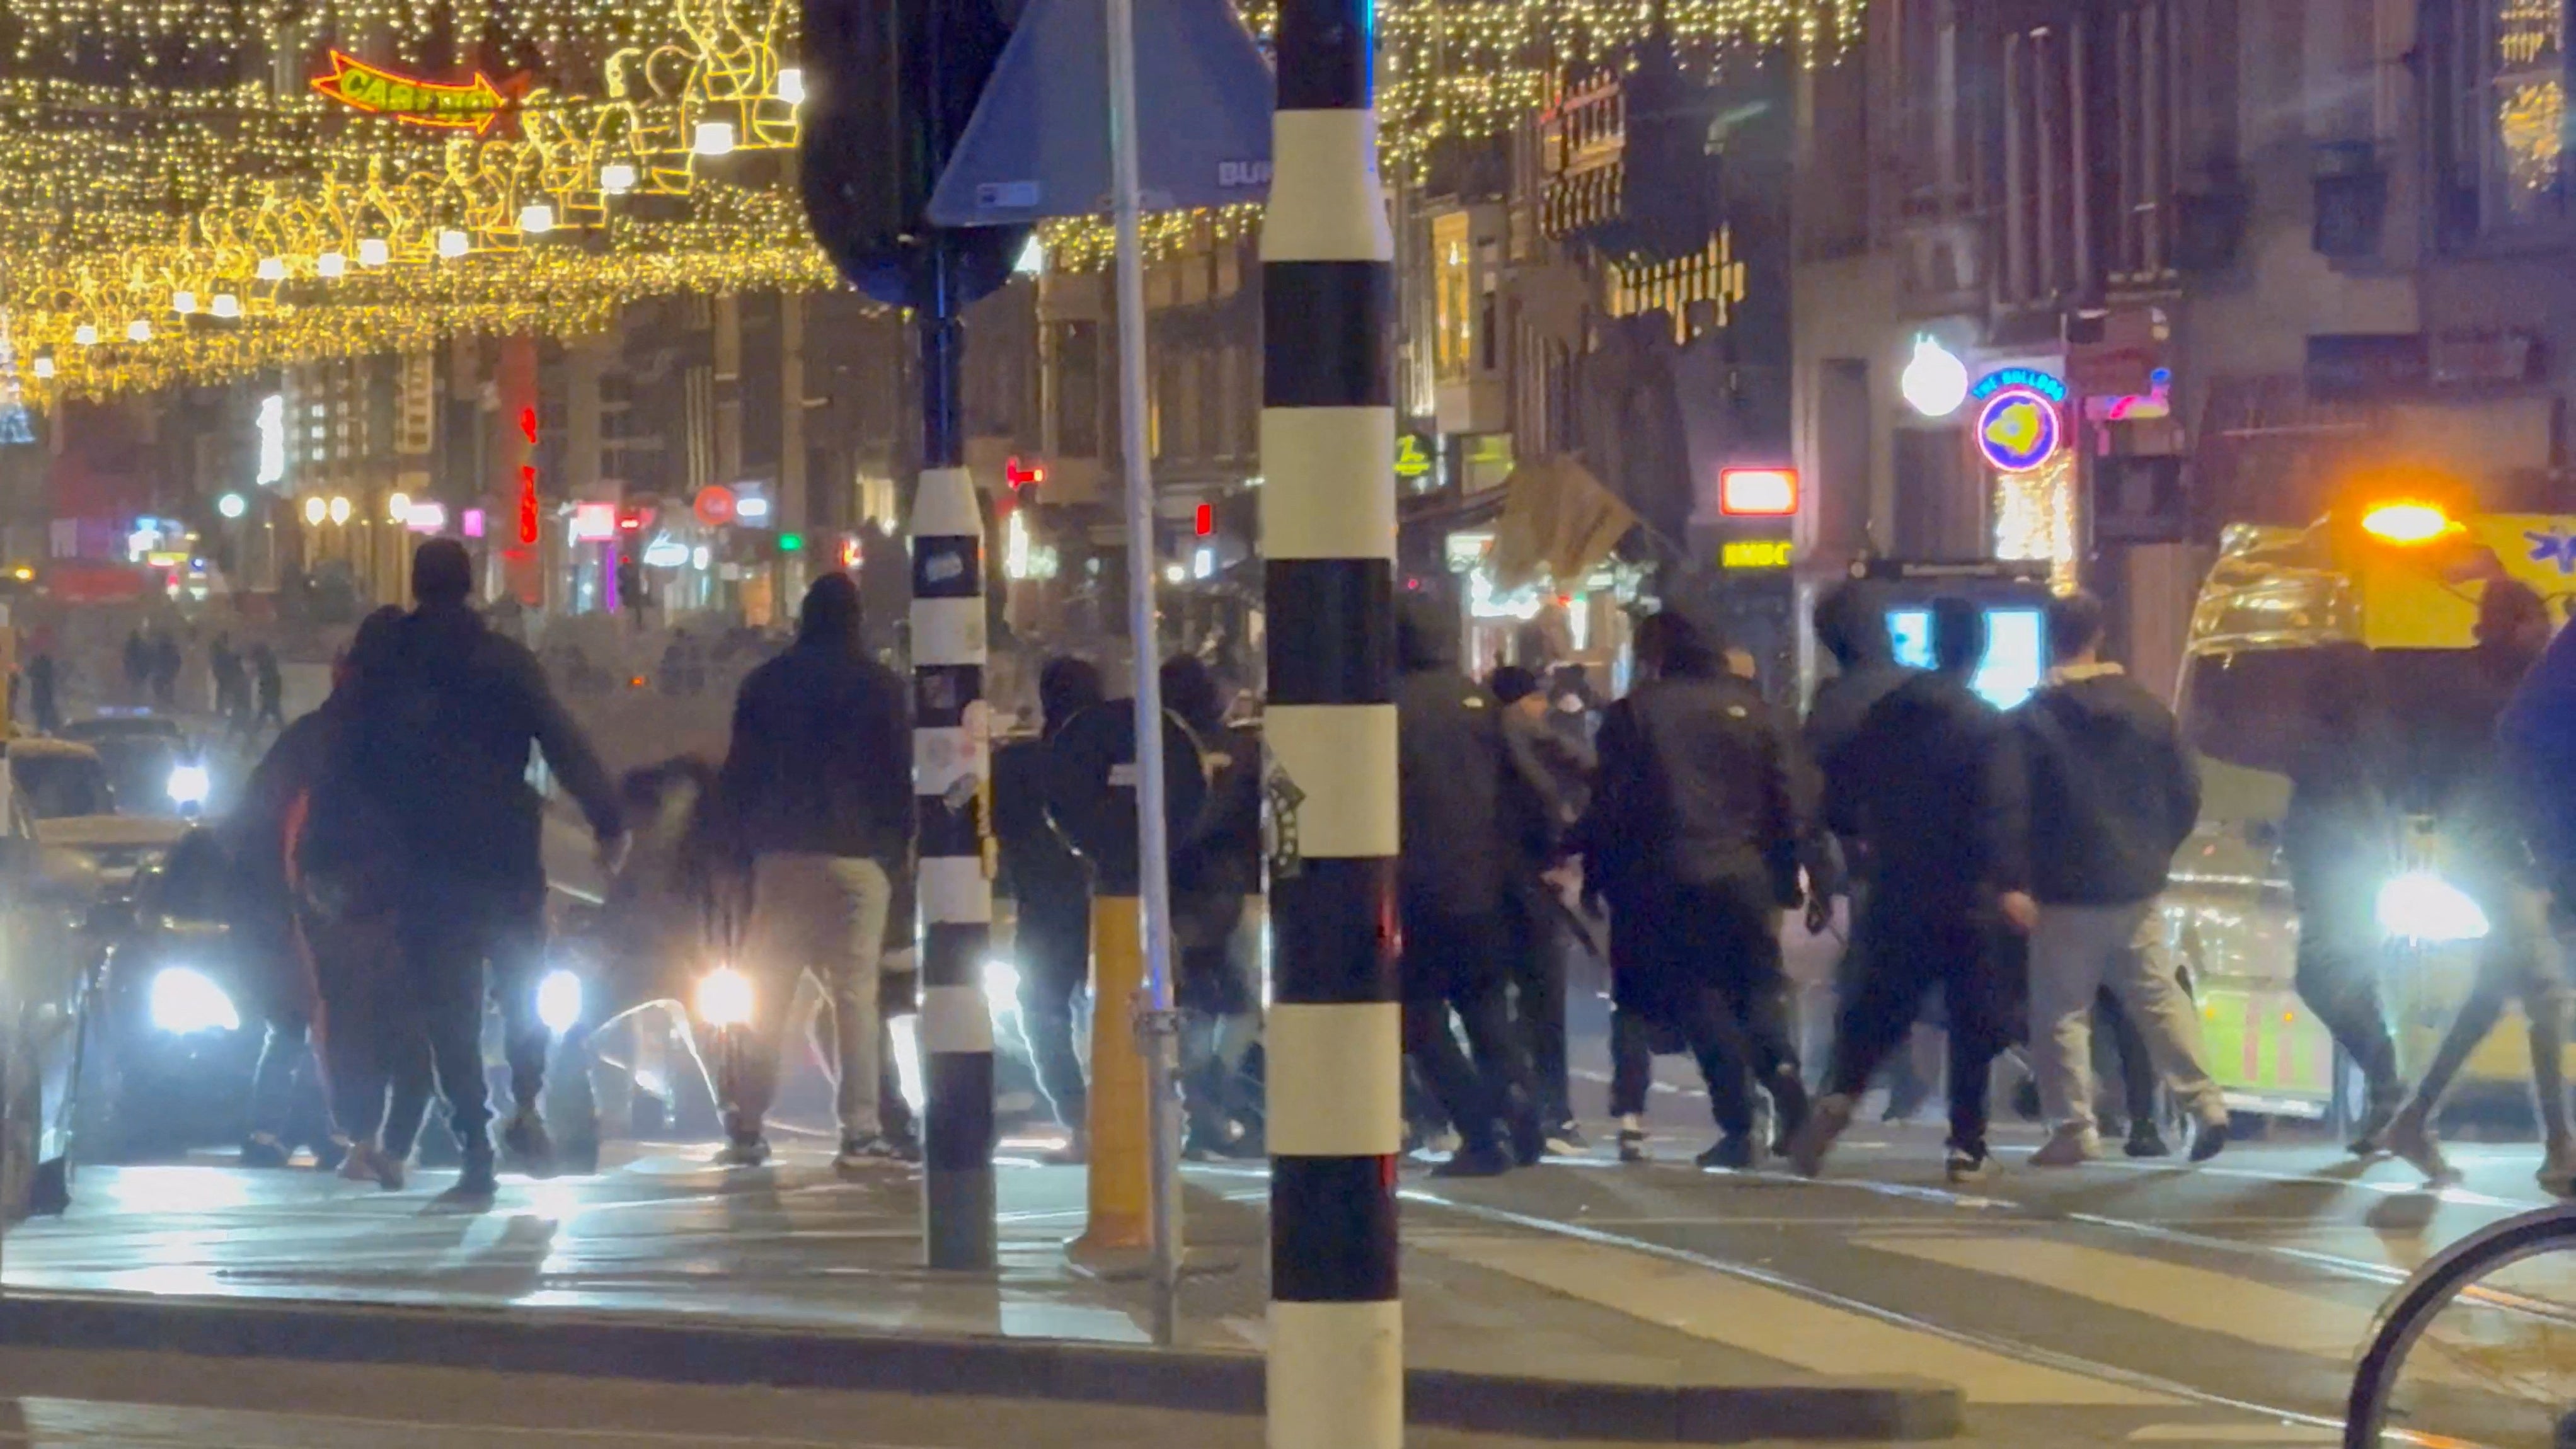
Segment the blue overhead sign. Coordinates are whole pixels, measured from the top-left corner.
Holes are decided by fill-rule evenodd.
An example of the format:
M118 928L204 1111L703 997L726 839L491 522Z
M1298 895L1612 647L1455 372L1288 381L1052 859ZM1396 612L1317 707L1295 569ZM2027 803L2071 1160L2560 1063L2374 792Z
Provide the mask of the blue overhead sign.
M1029 0L926 209L929 220L941 226L984 227L1108 213L1111 184L1105 0ZM1140 192L1146 212L1263 201L1269 184L1274 83L1270 65L1228 0L1134 0Z

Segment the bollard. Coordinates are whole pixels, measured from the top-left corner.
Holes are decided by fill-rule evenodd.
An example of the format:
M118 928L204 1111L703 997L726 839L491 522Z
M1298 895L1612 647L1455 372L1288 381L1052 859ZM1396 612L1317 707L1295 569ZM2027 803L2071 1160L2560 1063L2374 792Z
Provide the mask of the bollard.
M1146 1062L1138 1049L1132 1004L1144 981L1141 904L1136 896L1101 894L1094 898L1091 918L1092 1010L1088 1128L1090 1136L1086 1229L1072 1247L1081 1255L1141 1252L1149 1247L1152 1180Z

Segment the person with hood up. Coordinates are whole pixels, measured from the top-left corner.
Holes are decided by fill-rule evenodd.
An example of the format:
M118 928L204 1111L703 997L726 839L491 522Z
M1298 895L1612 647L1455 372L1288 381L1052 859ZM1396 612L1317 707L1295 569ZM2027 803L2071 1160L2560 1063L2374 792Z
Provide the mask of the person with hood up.
M552 1035L539 1016L536 998L546 942L546 881L540 850L542 801L526 780L531 750L541 752L554 777L582 807L604 858L613 861L625 837L615 787L582 732L549 690L540 664L524 647L490 631L470 605L474 567L461 542L437 538L419 545L412 564L416 609L353 653L349 715L338 730L312 807L316 819L379 820L395 867L394 919L405 976L423 1022L452 1127L463 1142L463 1170L445 1200L462 1209L489 1206L498 1185L480 1037L487 991L500 1005L515 1110L503 1130L504 1145L531 1175L551 1175L554 1157L539 1105ZM307 834L305 860L325 858L335 845Z
M2029 1159L2034 1167L2072 1166L2100 1156L2091 1032L2097 994L2107 986L2144 1041L2150 1062L2196 1125L2189 1159L2204 1162L2225 1147L2229 1117L2220 1089L2198 1060L2193 1008L2172 971L2142 937L2175 853L2196 825L2200 802L2198 771L2171 710L2099 653L2105 618L2100 600L2078 591L2051 600L2046 616L2053 666L2046 682L2014 713L2011 742L2023 788L2008 824L2006 915L2028 920L2032 1059L2051 1138Z
M911 1157L910 1146L888 1135L882 1108L881 965L897 876L909 873L916 823L908 692L902 679L862 653L860 592L848 574L832 571L815 580L804 598L795 645L746 677L735 704L730 748L716 786L725 842L736 866L748 870L753 900L744 960L754 975L754 1011L735 1101L726 1104L728 1143L717 1159L729 1167L759 1167L769 1159L764 1120L775 1093L782 1038L799 977L810 969L829 990L838 1034L840 1146L834 1168L844 1174Z
M1750 1087L1757 1082L1772 1098L1778 1135L1798 1132L1809 1108L1786 1023L1787 990L1778 935L1779 911L1797 904L1800 827L1792 743L1753 686L1725 671L1714 640L1669 608L1641 623L1635 643L1642 681L1605 712L1598 738L1600 773L1592 803L1572 842L1584 863L1587 890L1609 903L1614 1006L1612 1112L1620 1119L1622 1159L1641 1158L1652 1031L1678 1034L1701 1066L1721 1139L1697 1159L1702 1167L1750 1168L1759 1162Z
M2517 580L2497 579L2485 585L2480 601L2473 648L2458 658L2459 670L2423 740L2415 804L2433 815L2447 849L2446 874L2483 914L2489 929L2477 942L2475 983L2407 1102L2387 1129L2386 1146L2437 1183L2456 1180L2432 1130L2433 1117L2454 1076L2517 998L2524 1012L2536 1108L2544 1139L2544 1160L2535 1177L2543 1188L2559 1196L2576 1195L2576 1147L2562 1065L2571 995L2562 949L2549 921L2549 878L2536 868L2533 815L2563 807L2566 797L2535 794L2514 767L2546 733L2535 712L2546 691L2523 701L2521 714L2508 716L2535 666L2551 648L2549 614L2538 594ZM2552 842L2555 827L2543 827L2538 839Z
M1824 758L1828 818L1856 849L1866 887L1857 900L1858 988L1841 1010L1825 1095L1789 1149L1801 1174L1814 1176L1880 1065L1909 1035L1930 991L1941 989L1949 1024L1950 1128L1947 1169L1953 1181L1974 1181L1987 1173L1987 1087L1991 1060L2011 1042L2012 984L1999 957L1999 893L2010 882L2004 832L2017 792L2002 714L1970 687L1988 645L1985 614L1967 598L1942 597L1931 605L1935 669L1907 676L1870 706Z
M1040 736L1008 744L996 752L993 812L1001 868L1010 881L1016 909L1013 952L1019 977L1020 1018L1041 1090L1070 1140L1053 1160L1073 1165L1087 1161L1087 1090L1075 1037L1074 1000L1088 983L1091 882L1087 865L1056 830L1047 812L1046 793L1050 752L1057 736L1075 715L1106 699L1100 670L1088 660L1057 656L1044 664L1037 683L1042 722Z
M1174 1003L1182 1013L1182 1057L1187 1126L1184 1154L1194 1158L1259 1155L1262 1140L1248 1128L1256 1106L1240 1088L1242 1064L1260 1031L1259 1005L1250 964L1237 949L1246 898L1262 890L1260 748L1256 736L1227 727L1226 695L1217 674L1200 656L1183 654L1166 659L1159 672L1160 695L1169 714L1181 721L1199 750L1208 786L1199 815L1172 845L1170 873L1177 966Z
M1487 689L1458 671L1457 615L1437 597L1408 592L1398 616L1399 679L1397 687L1401 829L1399 900L1404 949L1400 968L1405 1045L1460 1136L1461 1148L1436 1171L1442 1176L1493 1176L1539 1160L1544 1146L1527 1075L1507 1020L1500 936L1506 872L1501 812L1505 760L1500 707ZM1461 1051L1448 1021L1453 1010L1468 1039L1472 1060ZM1507 1118L1512 1131L1508 1149L1496 1129Z
M1586 1145L1571 1108L1566 1019L1569 939L1565 908L1551 876L1564 855L1565 836L1585 810L1598 760L1588 740L1552 727L1547 697L1535 673L1508 664L1494 670L1488 684L1503 709L1503 730L1511 769L1504 798L1507 832L1513 849L1506 903L1506 931L1514 1020L1531 1063L1550 1151L1568 1156L1581 1152Z

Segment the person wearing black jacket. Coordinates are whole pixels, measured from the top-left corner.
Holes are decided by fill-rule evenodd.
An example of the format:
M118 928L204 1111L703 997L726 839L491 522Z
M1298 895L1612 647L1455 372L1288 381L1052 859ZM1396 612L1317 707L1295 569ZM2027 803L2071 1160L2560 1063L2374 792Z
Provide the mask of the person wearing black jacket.
M1461 1148L1436 1171L1445 1176L1491 1176L1536 1161L1544 1149L1523 1062L1507 1023L1500 941L1506 870L1500 803L1506 766L1499 706L1487 689L1457 671L1457 618L1436 597L1407 593L1398 617L1399 679L1396 692L1401 833L1399 902L1404 945L1400 970L1405 1045L1461 1137ZM1448 1025L1454 1009L1474 1056L1463 1055ZM1508 1116L1514 1138L1507 1152L1495 1129Z
M913 746L904 681L860 650L860 593L847 574L833 571L816 580L804 597L796 643L746 677L735 704L730 747L716 786L724 837L735 865L749 869L753 902L744 954L756 980L748 1051L726 1119L729 1142L717 1159L726 1166L755 1167L768 1161L764 1119L774 1097L782 1035L799 977L811 969L831 993L838 1036L840 1149L834 1166L845 1173L910 1155L909 1146L886 1135L881 1101L880 970L895 877L908 871L915 834Z
M1236 949L1246 899L1262 890L1260 752L1259 738L1227 727L1225 695L1214 671L1196 654L1166 659L1158 675L1166 712L1180 721L1199 750L1208 788L1199 814L1171 844L1170 875L1176 952L1175 1004L1182 1014L1182 1075L1187 1121L1184 1155L1194 1157L1260 1155L1261 1141L1246 1125L1254 1106L1238 1088L1240 1067L1259 1032L1259 1003L1249 966Z
M1042 666L1038 686L1042 723L1040 736L1005 746L995 754L994 827L1002 870L1010 880L1016 911L1014 942L1023 1033L1028 1040L1040 1088L1070 1140L1054 1159L1067 1164L1087 1162L1087 1091L1074 1036L1073 998L1088 985L1091 882L1086 864L1055 829L1045 807L1049 751L1056 736L1074 715L1106 698L1099 670L1088 660L1059 656Z
M1991 1061L2011 1040L2012 985L1999 959L1998 892L2008 882L2002 826L2017 814L2004 717L1970 687L1988 644L1984 612L1970 600L1944 596L1932 604L1935 670L1909 676L1881 697L1824 760L1828 818L1858 850L1867 887L1857 903L1854 937L1868 946L1860 955L1857 992L1843 1006L1825 1095L1789 1149L1794 1166L1804 1175L1815 1175L1880 1064L1909 1034L1929 991L1941 988L1949 1022L1950 1128L1947 1169L1953 1181L1974 1181L1987 1173L1987 1083Z
M1505 828L1513 848L1505 905L1508 972L1512 987L1512 1017L1530 1061L1550 1151L1572 1156L1586 1146L1571 1108L1566 1026L1567 954L1570 949L1564 907L1549 874L1563 857L1565 833L1581 818L1598 761L1589 741L1551 726L1547 699L1535 673L1508 664L1493 671L1488 684L1503 709L1503 730L1510 769L1504 794Z
M1656 1029L1680 1036L1700 1063L1721 1138L1698 1159L1703 1167L1748 1168L1758 1161L1750 1087L1756 1082L1771 1095L1781 1136L1800 1130L1808 1105L1786 1023L1786 986L1777 931L1780 911L1797 903L1800 826L1791 744L1758 691L1724 671L1716 644L1680 614L1667 609L1640 624L1635 649L1646 678L1606 711L1599 737L1600 775L1593 801L1572 842L1584 862L1587 890L1609 904L1614 1006L1612 1112L1621 1118L1623 1158L1637 1156L1650 1062L1645 1037Z
M352 652L349 714L336 733L300 851L305 862L325 864L376 843L345 837L380 823L396 874L394 914L404 969L424 1021L440 1086L464 1149L463 1173L447 1198L461 1207L488 1204L496 1188L480 1033L487 988L501 1007L515 1110L502 1135L513 1156L533 1174L549 1174L554 1163L538 1105L551 1035L538 1016L536 998L545 945L546 880L540 854L541 800L525 780L531 749L540 750L555 777L582 807L605 858L613 859L624 837L614 786L586 739L547 687L541 667L525 648L490 631L468 605L474 567L462 544L441 538L420 545L412 567L417 609Z
M2033 1067L2052 1136L2031 1158L2033 1166L2073 1166L2101 1153L2093 1101L2092 1018L2098 993L2107 986L2143 1039L2156 1070L2197 1123L2190 1160L2205 1161L2224 1147L2229 1117L2219 1088L2198 1061L2192 1007L2171 970L2140 939L2155 899L2166 886L2172 858L2196 824L2200 800L2198 773L2172 712L2119 668L2098 658L2104 614L2099 600L2080 592L2052 599L2046 616L2054 666L2046 683L2015 712L2011 740L2025 788L2007 822L2007 911L2032 916L2029 968Z

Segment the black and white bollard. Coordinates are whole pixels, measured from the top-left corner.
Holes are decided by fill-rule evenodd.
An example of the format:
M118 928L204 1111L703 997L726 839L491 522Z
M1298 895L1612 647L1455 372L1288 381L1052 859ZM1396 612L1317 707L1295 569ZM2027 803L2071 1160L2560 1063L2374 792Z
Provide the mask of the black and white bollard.
M1395 857L1399 849L1394 613L1396 533L1389 336L1393 313L1392 238L1376 167L1370 0L1283 0L1276 34L1277 94L1272 182L1263 237L1265 368L1261 440L1270 694L1263 725L1270 759L1274 1008L1267 1024L1268 1140L1273 1157L1268 1442L1272 1449L1398 1449L1403 1439L1402 1325L1398 1293L1395 1164L1401 1145L1399 1012L1393 963Z
M920 1034L927 1097L923 1126L926 1258L932 1269L984 1270L997 1262L993 1034L981 980L992 918L992 886L983 861L990 744L982 687L987 648L981 514L955 429L955 324L924 313L926 392L944 391L944 408L925 397L926 459L913 512L911 638L914 678L914 771L919 820Z

